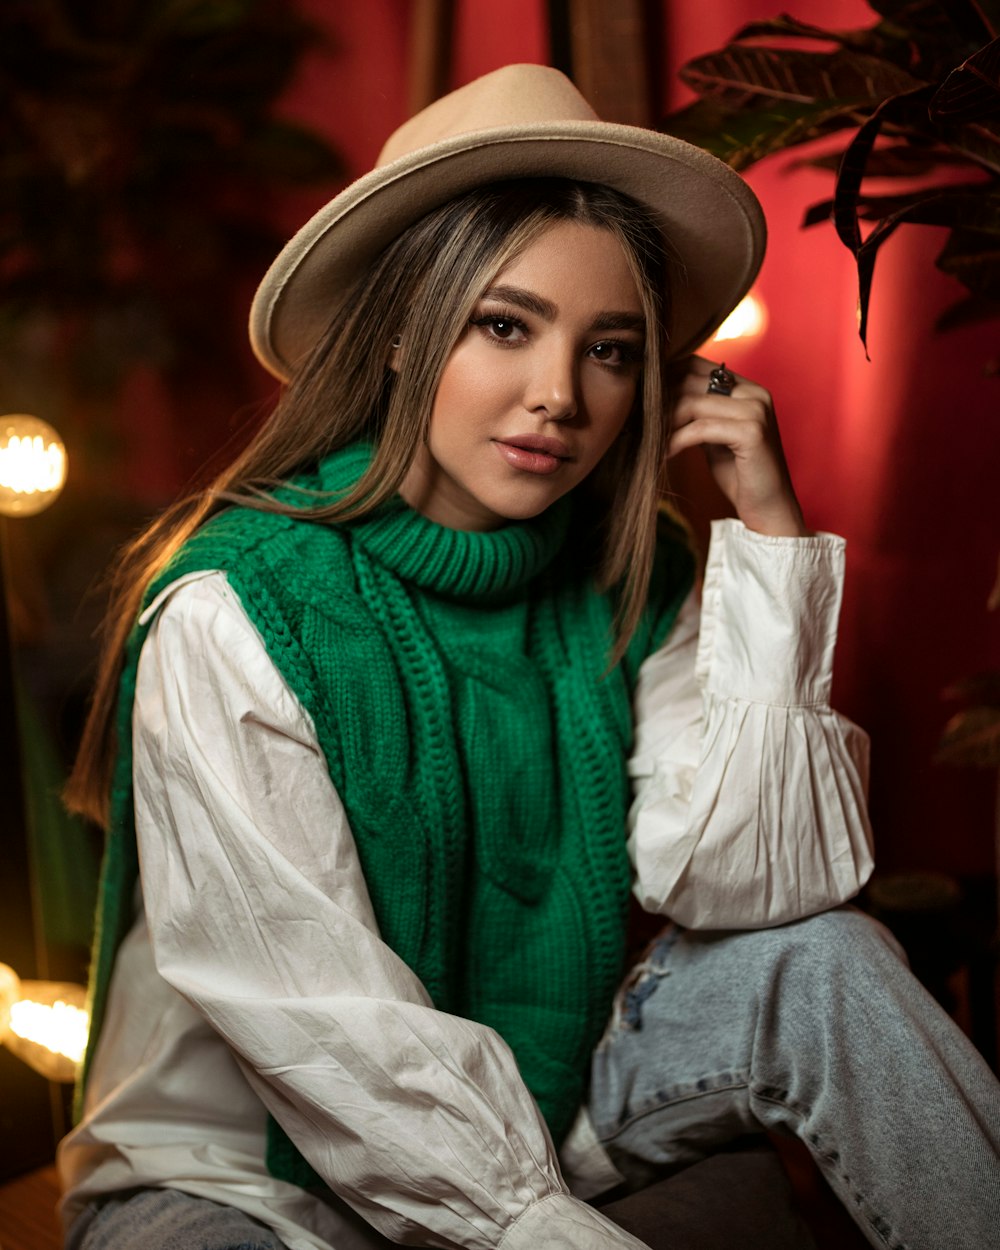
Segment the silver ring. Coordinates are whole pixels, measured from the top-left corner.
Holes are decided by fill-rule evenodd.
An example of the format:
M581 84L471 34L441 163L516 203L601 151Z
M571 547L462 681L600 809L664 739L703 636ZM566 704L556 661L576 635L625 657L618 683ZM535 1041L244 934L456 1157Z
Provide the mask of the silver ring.
M724 362L710 372L707 393L729 396L737 383L737 379L731 371L727 370Z

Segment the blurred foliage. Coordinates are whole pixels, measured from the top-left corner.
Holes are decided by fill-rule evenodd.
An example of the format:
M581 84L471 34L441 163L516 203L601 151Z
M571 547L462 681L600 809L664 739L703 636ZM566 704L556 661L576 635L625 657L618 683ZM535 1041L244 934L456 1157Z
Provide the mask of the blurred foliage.
M870 28L840 31L810 25L785 15L744 25L725 48L690 61L680 74L700 99L665 118L662 129L705 148L740 170L769 155L840 132L852 132L841 151L806 157L796 164L836 170L834 195L808 212L804 225L832 218L840 238L856 257L859 279L859 330L865 343L872 276L879 247L904 222L945 226L950 233L935 263L966 286L968 295L939 318L940 329L1000 312L1000 0L868 0L878 19ZM864 178L897 179L903 188L898 194L862 194ZM861 221L877 223L863 237Z
M968 700L969 704L950 719L943 730L936 757L937 762L993 768L1000 768L1000 693L997 674L987 672L967 679L948 690L945 695Z
M283 0L6 0L0 7L0 366L6 380L38 369L54 368L74 396L113 397L136 364L149 365L168 378L189 370L231 369L234 357L234 296L241 276L259 277L284 241L272 225L275 189L331 180L341 171L337 158L320 137L274 116L272 108L317 34Z
M944 692L945 697L962 705L946 724L938 747L937 758L939 762L993 768L1000 768L1000 672L986 671L961 680ZM1000 563L998 563L997 578L987 602L988 611L1000 611Z

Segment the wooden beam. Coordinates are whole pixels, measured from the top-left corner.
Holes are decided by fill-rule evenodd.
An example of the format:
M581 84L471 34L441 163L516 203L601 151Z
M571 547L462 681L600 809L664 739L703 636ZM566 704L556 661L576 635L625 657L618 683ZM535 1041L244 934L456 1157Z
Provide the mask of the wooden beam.
M412 0L407 103L411 117L448 91L454 21L454 0Z
M637 126L649 126L653 118L650 64L650 33L644 0L569 0L573 80L603 120Z

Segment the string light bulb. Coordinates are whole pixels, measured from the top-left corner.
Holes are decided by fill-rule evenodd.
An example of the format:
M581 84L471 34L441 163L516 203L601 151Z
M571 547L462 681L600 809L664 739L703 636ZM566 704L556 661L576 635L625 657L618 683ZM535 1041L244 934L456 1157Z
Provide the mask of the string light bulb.
M0 514L19 517L36 514L49 506L61 491L66 479L67 461L65 447L55 428L39 418L26 414L9 414L0 416Z
M89 1029L89 1018L85 1003L86 991L83 986L69 983L40 981L21 981L9 966L0 963L0 1040L15 1055L49 1081L73 1082L86 1046Z

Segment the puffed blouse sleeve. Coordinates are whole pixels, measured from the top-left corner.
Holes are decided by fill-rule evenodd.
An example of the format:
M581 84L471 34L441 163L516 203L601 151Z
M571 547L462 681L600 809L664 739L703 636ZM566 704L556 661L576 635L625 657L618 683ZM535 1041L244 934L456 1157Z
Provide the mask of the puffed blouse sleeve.
M692 593L665 644L642 664L635 694L636 735L629 767L635 796L629 820L629 851L636 872L635 893L642 906L692 928L760 928L795 920L846 901L862 887L873 868L871 831L867 815L868 739L862 730L830 708L829 697L844 564L844 541L832 535L792 538L760 536L734 520L714 522L700 605Z

